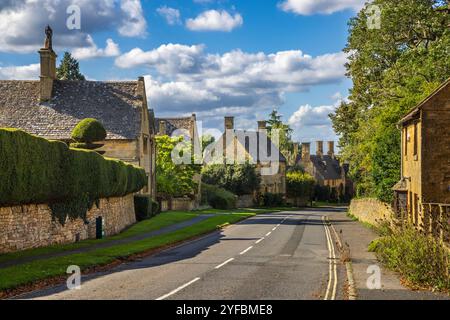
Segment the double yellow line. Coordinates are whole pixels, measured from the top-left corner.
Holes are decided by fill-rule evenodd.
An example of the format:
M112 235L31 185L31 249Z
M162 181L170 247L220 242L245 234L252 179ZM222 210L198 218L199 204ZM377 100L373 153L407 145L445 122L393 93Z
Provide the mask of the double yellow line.
M335 300L336 298L337 287L338 281L337 274L336 253L334 244L333 239L331 235L330 229L330 225L325 216L323 216L322 219L324 227L327 240L327 245L329 253L329 276L327 290L325 295L324 300Z

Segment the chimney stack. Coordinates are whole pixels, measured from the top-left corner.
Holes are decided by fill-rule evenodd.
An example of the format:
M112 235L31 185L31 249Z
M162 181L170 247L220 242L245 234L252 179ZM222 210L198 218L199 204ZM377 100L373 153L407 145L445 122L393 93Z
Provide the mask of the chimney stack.
M167 133L166 121L162 120L160 120L159 123L159 135L161 136L165 136Z
M52 47L52 40L53 32L49 25L45 30L46 37L44 47L39 50L40 58L40 101L43 102L48 101L52 98L53 84L54 80L56 80L56 60L57 56Z
M294 154L294 160L298 160L297 159L299 152L299 143L295 143L293 144Z
M324 152L323 153L324 149L324 146L323 141L317 141L317 156L321 156L319 157L323 156Z
M234 130L234 117L225 117L225 130Z
M309 161L310 159L311 144L309 143L302 143L302 160L305 161Z
M335 145L334 141L329 141L328 144L328 154L330 157L334 157L335 152L334 149L334 145Z
M258 131L265 130L267 129L267 122L265 121L258 121Z

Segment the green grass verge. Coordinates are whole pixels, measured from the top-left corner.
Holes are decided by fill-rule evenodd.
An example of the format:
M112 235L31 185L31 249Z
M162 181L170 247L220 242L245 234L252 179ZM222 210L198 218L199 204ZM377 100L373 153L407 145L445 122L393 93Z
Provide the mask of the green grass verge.
M246 211L242 212L237 211L232 214L218 214L208 219L186 228L170 233L142 240L79 254L74 254L66 256L34 261L29 263L2 269L0 269L0 290L12 289L24 285L54 277L64 275L69 265L77 265L83 270L92 267L105 265L113 262L119 259L123 259L133 255L155 249L186 240L193 237L213 231L220 225L235 223L256 214L255 212L250 213Z

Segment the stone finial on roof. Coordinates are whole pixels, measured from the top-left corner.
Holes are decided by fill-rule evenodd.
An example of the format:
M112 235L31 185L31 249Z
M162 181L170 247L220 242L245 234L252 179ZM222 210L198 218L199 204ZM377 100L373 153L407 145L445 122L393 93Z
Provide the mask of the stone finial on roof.
M45 29L46 39L45 38L44 49L54 50L52 48L52 40L53 32L52 28L48 25L47 26Z

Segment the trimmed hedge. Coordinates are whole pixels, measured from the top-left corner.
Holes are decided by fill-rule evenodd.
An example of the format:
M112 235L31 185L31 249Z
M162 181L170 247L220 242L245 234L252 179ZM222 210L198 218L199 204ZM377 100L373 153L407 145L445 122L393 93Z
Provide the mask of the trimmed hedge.
M149 219L157 215L158 213L159 208L159 204L152 199L149 195L135 195L134 198L135 212L137 221L141 221Z
M50 141L42 138L36 137L17 129L0 129L0 206L9 206L34 203L67 203L72 201L84 206L92 206L95 201L101 198L118 197L140 191L147 183L147 178L145 170L117 160L107 159L93 151L69 149L65 143L57 141Z
M202 183L202 200L203 204L207 204L216 209L220 209L224 210L235 209L236 207L236 203L237 197L232 193L224 189L215 186Z
M107 135L106 131L103 125L97 119L88 118L79 122L72 132L72 137L75 141L90 144L94 142L101 141L105 140Z

